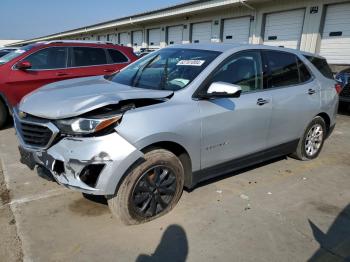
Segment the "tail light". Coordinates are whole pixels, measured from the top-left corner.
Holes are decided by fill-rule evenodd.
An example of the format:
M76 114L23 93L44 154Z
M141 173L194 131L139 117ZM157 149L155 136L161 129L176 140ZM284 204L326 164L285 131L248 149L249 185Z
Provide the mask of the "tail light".
M341 84L340 83L336 83L335 86L336 91L339 95L340 94L343 88Z

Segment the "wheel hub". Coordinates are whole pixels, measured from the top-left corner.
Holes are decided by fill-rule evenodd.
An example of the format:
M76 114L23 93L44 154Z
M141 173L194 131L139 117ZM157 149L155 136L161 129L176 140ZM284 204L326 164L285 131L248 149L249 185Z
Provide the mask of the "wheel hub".
M141 175L139 179L134 188L132 195L132 202L134 211L140 216L145 217L152 217L164 211L168 207L172 200L175 194L176 190L176 177L169 167L159 165L149 169Z
M314 124L309 130L306 137L305 142L305 150L307 155L309 156L313 156L318 153L323 141L323 127L319 124Z

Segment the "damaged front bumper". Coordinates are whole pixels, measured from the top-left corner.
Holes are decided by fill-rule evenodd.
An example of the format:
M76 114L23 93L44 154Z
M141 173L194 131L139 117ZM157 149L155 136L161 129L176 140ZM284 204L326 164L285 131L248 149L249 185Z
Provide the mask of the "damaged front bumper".
M115 132L104 136L96 137L65 137L49 148L44 150L34 150L22 144L20 150L22 157L22 162L25 162L29 166L28 162L34 161L36 165L42 166L49 170L56 181L60 184L65 186L85 193L97 195L111 195L115 193L118 184L123 175L131 165L144 155L116 132Z

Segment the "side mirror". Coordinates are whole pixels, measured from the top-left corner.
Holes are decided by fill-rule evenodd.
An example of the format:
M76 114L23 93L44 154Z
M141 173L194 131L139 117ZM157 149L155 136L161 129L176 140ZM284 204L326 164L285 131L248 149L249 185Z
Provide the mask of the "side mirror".
M26 70L31 68L32 66L32 64L28 61L21 61L17 63L15 67L20 70Z
M215 82L211 84L207 91L207 93L205 96L209 98L235 98L239 97L242 91L241 87L237 85L227 83L223 82Z

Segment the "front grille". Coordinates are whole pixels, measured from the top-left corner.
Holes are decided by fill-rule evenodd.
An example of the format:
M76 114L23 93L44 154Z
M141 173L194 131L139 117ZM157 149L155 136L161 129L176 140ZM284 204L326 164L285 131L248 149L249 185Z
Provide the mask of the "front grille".
M350 97L350 85L346 85L348 86L345 86L340 94L340 96L345 97Z
M46 149L54 143L58 137L59 131L53 123L48 120L40 118L27 114L25 114L20 117L16 108L14 111L14 121L17 135L23 147L36 150Z
M37 147L46 147L49 143L53 135L53 133L48 127L39 125L32 123L26 123L22 122L21 125L20 130L21 128L21 134L23 141L26 145Z

